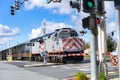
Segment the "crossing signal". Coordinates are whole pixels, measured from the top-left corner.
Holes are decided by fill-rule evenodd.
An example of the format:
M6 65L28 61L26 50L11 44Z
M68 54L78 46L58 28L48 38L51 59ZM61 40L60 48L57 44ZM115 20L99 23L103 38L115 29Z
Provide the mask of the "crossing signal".
M93 9L95 5L95 1L93 0L83 0L83 10L85 13L89 13L92 12Z
M96 20L96 24L100 24L100 20L97 16Z
M14 15L14 6L11 6L11 15Z
M96 28L99 23L100 25L100 19L97 17L92 16L88 16L88 17L82 19L82 26L85 30L86 28L91 29Z
M82 26L85 30L86 28L90 29L90 19L89 21L90 17L89 16L87 17L82 19Z

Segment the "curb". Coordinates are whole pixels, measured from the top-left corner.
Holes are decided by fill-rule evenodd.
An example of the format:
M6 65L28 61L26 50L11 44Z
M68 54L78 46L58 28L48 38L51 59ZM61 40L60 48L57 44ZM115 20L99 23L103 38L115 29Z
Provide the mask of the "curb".
M42 63L40 64L36 64L24 65L24 67L38 67L47 66L58 65L60 64L52 63L48 63L46 64Z

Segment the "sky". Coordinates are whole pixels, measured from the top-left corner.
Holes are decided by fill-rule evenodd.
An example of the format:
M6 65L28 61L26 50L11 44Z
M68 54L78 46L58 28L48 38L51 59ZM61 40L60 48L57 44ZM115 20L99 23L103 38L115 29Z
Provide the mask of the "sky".
M15 14L15 16L11 15L11 11L10 6L14 5L16 1L12 0L0 0L1 5L0 6L0 50L6 49L7 48L27 41L33 38L39 37L39 36L43 35L43 31L42 31L44 26L43 23L45 23L46 29L46 33L48 33L52 32L56 29L65 27L69 27L74 29L79 32L80 31L85 29L82 28L82 21L81 21L83 18L88 16L89 14L83 12L82 9L82 7L80 13L77 13L76 9L74 9L69 6L69 1L71 0L62 0L62 2L60 3L54 3L52 2L48 4L47 5L46 0L30 0L24 3L20 8L21 9L17 11L16 9ZM115 19L116 21L115 12L114 3L111 1L107 1L109 2L105 2L105 6L106 14L105 13L106 19L106 25L107 33L109 33L116 30L115 24L116 25ZM87 42L89 42L90 38L90 31L87 29L84 30L88 32L83 36L80 37ZM19 0L19 2L23 2L23 0Z

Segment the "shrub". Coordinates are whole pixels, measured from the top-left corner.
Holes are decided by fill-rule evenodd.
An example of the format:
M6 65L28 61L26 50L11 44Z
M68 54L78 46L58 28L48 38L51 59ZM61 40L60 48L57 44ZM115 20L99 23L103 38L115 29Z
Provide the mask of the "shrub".
M87 76L82 72L77 72L75 75L74 80L88 80Z
M104 73L100 73L100 80L106 80L106 77L105 77Z

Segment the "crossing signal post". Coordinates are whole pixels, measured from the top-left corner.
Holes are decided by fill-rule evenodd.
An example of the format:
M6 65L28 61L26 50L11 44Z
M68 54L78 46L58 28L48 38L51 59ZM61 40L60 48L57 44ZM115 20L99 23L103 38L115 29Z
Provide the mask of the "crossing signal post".
M14 15L14 6L11 6L11 15Z
M81 0L76 0L78 1L70 1L70 7L72 8L76 8L78 13L80 12L81 6Z

